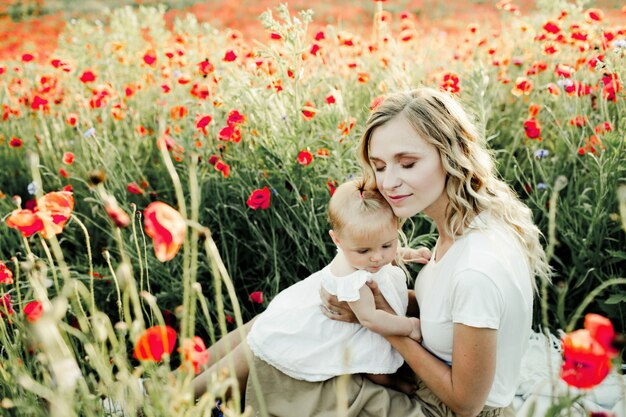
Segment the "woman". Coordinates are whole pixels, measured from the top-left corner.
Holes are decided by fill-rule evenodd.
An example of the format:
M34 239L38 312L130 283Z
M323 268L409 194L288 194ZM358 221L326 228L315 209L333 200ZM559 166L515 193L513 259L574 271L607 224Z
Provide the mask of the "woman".
M337 408L337 389L344 390L349 416L477 416L499 416L513 412L509 406L514 396L522 358L529 337L532 320L532 302L535 276L548 280L550 271L539 240L540 232L533 222L530 210L515 195L510 187L496 177L491 157L463 109L450 95L427 88L389 95L370 115L360 145L359 155L367 178L384 196L398 217L407 218L422 212L436 224L438 239L431 257L416 279L415 291L410 291L409 315L420 316L423 339L421 344L407 337L389 336L388 340L403 357L417 379L418 391L412 397L372 383L356 375L343 380L336 378L318 384L293 380L261 361L256 361L255 365L269 416L334 416ZM335 320L356 321L347 304L323 292L322 297L327 316ZM258 410L259 399L249 382L245 402ZM392 312L374 285L377 308Z

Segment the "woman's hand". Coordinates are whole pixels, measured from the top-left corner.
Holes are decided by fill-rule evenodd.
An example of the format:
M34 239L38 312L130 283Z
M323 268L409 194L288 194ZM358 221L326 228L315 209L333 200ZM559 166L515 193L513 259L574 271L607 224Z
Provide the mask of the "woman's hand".
M392 314L397 315L393 309L389 304L380 291L377 281L372 280L366 283L372 292L374 298L375 306L377 310L382 310Z
M431 257L431 252L427 247L422 247L415 249L406 247L402 247L397 249L400 257L405 263L413 263L427 264Z
M358 323L358 319L347 302L340 302L335 295L333 295L328 292L322 287L320 290L320 296L322 303L320 307L323 314L330 319L352 323Z

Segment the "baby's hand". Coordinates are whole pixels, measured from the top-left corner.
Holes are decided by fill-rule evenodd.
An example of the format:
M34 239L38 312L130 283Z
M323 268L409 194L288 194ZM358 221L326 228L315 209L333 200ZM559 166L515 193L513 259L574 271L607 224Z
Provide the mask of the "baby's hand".
M422 341L422 337L420 321L419 319L412 317L407 317L411 323L412 329L409 335L408 336L419 343L423 342Z

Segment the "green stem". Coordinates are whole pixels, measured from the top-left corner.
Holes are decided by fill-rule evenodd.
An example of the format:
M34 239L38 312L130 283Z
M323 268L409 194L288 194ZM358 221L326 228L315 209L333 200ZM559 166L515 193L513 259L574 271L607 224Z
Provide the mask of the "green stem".
M117 295L117 304L119 317L121 321L123 317L122 306L121 293L119 285L117 276L111 262L109 251L103 251L103 255L106 261L110 271L112 275L113 280L115 284Z
M578 319L582 314L584 310L593 300L593 299L605 289L613 285L626 285L626 278L615 278L607 280L599 285L588 294L579 306L573 315L570 321L565 330L567 332L571 332L574 328Z
M60 287L56 270L53 258L49 248L44 238L39 234L40 241L46 255L50 268L53 278L56 294L60 294Z
M94 277L93 268L91 247L90 243L90 239L88 231L84 224L74 215L71 216L77 223L84 233L87 252L88 256L89 274L91 298L92 311L95 312L96 310L96 306L94 288Z

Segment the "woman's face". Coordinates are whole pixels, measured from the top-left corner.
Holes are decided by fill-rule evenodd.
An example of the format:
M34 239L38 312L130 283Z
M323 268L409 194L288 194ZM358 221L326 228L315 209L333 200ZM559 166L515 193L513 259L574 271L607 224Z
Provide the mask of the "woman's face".
M403 115L399 115L373 131L370 139L369 150L370 163L375 173L376 182L379 190L392 207L396 216L407 218L422 212L437 221L444 216L447 203L447 197L444 191L446 179L446 174L442 166L439 153L435 146L425 141L412 127Z

